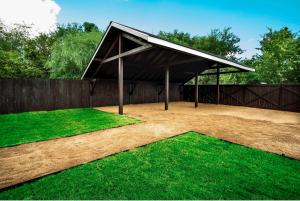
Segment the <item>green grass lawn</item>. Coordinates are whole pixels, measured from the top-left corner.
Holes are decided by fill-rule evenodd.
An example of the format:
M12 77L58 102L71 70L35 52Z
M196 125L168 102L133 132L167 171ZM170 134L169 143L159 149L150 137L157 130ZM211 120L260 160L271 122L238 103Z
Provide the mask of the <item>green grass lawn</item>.
M72 168L59 173L50 175L22 185L8 189L0 193L0 199L300 199L300 161L294 160L274 154L234 144L192 132L190 132L179 136L111 156L106 158Z
M0 147L10 146L20 144L45 140L75 135L93 131L115 127L122 126L139 122L139 120L115 114L105 112L90 108L86 108L82 109L71 109L50 111L34 112L28 112L13 114L0 115Z

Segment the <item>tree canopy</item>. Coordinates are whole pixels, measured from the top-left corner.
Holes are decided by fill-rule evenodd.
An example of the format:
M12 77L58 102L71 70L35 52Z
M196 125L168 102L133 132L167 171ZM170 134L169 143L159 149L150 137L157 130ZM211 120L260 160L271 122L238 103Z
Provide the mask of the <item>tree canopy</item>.
M269 28L267 33L265 34L260 42L260 46L259 50L261 51L261 55L256 55L255 59L253 63L256 67L258 78L262 81L268 83L300 83L300 38L298 33L294 33L286 27L285 27L277 31L275 31Z
M52 47L51 55L49 59L46 64L46 66L50 71L50 78L76 79L80 78L97 46L101 37L102 37L102 33L97 31L93 31L91 32L83 32L67 34L66 36L56 41Z
M49 53L49 49L45 48L45 45L50 41L46 40L49 39L43 35L34 38L30 38L28 32L28 27L21 25L12 28L6 27L0 22L0 78L11 78L34 77L48 77L47 72L44 66L47 59Z
M162 38L176 43L182 45L209 52L218 55L223 56L229 59L237 60L236 55L243 53L243 51L238 44L240 42L240 38L231 32L231 28L225 28L222 30L218 29L214 29L206 36L195 36L191 37L189 33L182 32L175 30L172 32L166 32L160 31L158 36Z
M0 22L0 78L26 78L30 77L45 78L79 79L82 73L93 53L103 34L95 24L87 22L81 24L75 23L64 25L58 25L57 30L49 34L41 34L35 37L30 37L29 32L30 27L22 25L16 25L12 27L6 27Z
M103 33L94 23L88 22L84 22L83 24L73 23L57 26L57 30L48 34L41 34L35 37L29 35L30 26L18 25L11 27L4 26L0 20L0 78L25 78L29 77L46 78L75 79L79 79L102 37ZM300 83L300 39L298 31L295 33L286 27L276 30L269 28L260 41L258 49L259 53L248 59L241 59L239 55L245 51L239 46L240 38L232 32L231 28L227 27L223 29L213 29L209 34L202 36L193 36L188 33L175 30L172 32L159 31L158 36L162 38L173 42L228 58L245 64L256 69L254 73L227 74L221 76L221 83L234 83L238 84L255 83ZM215 82L215 76L203 76L199 83L208 83Z
M218 29L214 29L206 36L192 36L188 33L182 32L175 30L172 32L159 32L159 36L163 38L179 44L206 51L222 56L235 61L238 61L256 69L256 72L221 75L221 83L245 84L264 83L300 83L300 38L298 33L294 33L286 27L285 27L277 31L275 31L269 28L267 33L263 35L258 48L260 52L249 59L242 59L237 56L244 52L239 46L240 38L231 31L231 28L225 28L222 30ZM204 76L200 78L200 83L215 83L216 77L214 76Z

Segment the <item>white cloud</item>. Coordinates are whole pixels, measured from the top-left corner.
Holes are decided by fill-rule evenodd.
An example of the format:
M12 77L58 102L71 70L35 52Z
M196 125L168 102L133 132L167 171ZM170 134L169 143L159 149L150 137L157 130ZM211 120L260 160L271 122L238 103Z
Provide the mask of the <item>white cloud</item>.
M5 25L22 24L28 25L32 27L31 34L36 35L39 33L47 33L56 29L57 17L59 13L61 8L55 1L51 0L0 0L0 19Z

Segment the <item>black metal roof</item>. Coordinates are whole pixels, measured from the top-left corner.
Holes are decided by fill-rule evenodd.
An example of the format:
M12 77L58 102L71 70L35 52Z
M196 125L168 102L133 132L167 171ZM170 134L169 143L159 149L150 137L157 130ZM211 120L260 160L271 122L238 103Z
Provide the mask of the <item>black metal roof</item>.
M118 45L116 41L119 35L123 33L140 41L139 43L151 45L152 47L144 51L131 55L123 57L124 61L124 80L132 80L155 81L160 82L164 80L165 67L168 65L170 69L170 82L184 83L193 78L196 72L200 73L217 65L220 67L231 67L236 68L242 71L254 71L254 69L207 52L194 49L173 43L162 39L152 34L117 23L111 22L88 65L81 79L89 79L93 78L106 79L117 79L118 71L117 59L106 63L102 63L103 59L114 56L118 54ZM139 47L140 45L127 38L123 38L123 52ZM110 49L110 54L106 54ZM112 47L113 43L116 46Z

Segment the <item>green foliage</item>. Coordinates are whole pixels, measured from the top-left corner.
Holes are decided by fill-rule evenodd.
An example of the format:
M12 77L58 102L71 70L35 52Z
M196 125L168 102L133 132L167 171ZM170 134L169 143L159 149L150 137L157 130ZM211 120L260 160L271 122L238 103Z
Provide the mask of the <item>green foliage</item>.
M227 75L221 77L226 78L229 83L236 83L234 84L245 83L300 83L300 38L298 33L294 33L290 30L285 27L277 31L270 29L268 31L262 38L260 42L260 48L259 46L260 53L254 56L250 59L243 60L243 63L256 69L256 73L248 73Z
M93 131L122 126L139 122L139 120L120 115L105 112L89 108L84 109L73 109L37 112L29 112L14 114L10 114L0 115L0 147L11 146L26 143L46 140L76 135Z
M300 83L300 38L298 34L293 32L286 27L276 31L271 29L265 34L260 42L260 46L261 55L258 55L254 64L256 68L259 79L263 82L270 83Z
M257 72L246 72L244 73L240 73L224 74L220 76L220 79L223 84L260 84L261 82ZM254 68L256 68L257 62L258 61L255 55L253 58L249 59L245 59L241 61L241 62L247 66Z
M99 32L99 30L97 26L93 23L88 22L84 22L83 24L83 28L85 32Z
M57 27L57 30L55 32L51 33L52 36L57 39L62 38L67 35L70 34L75 33L84 32L83 26L77 23L69 23L67 24L58 25Z
M48 78L79 79L104 33L93 23L85 22L83 24L71 23L64 25L58 25L57 30L49 34L42 34L35 37L29 37L28 31L31 28L23 25L18 25L14 27L5 27L0 21L0 78L20 78L31 77ZM277 31L270 29L264 34L259 47L260 53L249 59L240 60L239 55L244 51L239 47L240 38L233 33L229 27L222 30L218 29L213 29L208 35L202 36L192 36L188 33L178 31L168 32L159 31L158 37L183 45L218 55L233 60L238 61L256 69L256 72L252 73L224 74L220 78L220 83L227 84L282 83L300 83L300 38L298 33L294 33L287 28L283 28ZM214 84L216 81L216 76L203 76L199 79L201 84ZM192 79L189 83L194 83Z
M0 78L11 78L34 77L42 77L43 73L43 69L37 67L31 64L34 62L38 62L39 55L44 53L37 52L35 58L30 58L29 54L31 50L28 45L36 40L29 38L28 27L21 25L17 25L14 27L6 27L0 22Z
M54 42L54 38L49 36L45 34L41 34L27 41L25 48L25 58L29 63L29 65L38 69L40 69L41 73L40 77L45 78L49 78L49 70L45 65L51 53L51 47Z
M14 78L35 77L40 77L42 76L42 72L38 69L31 66L26 63L17 50L13 50L7 51L0 50L0 78Z
M64 25L59 25L56 31L49 34L41 34L32 38L29 34L30 27L22 25L16 25L12 27L5 27L0 21L0 78L26 78L30 77L45 78L79 78L96 47L102 35L98 28L95 24L87 22L83 23L82 25L75 23ZM63 51L63 58L59 59L59 51Z
M240 39L232 33L231 33L229 28L225 28L222 32L219 30L213 30L208 36L200 37L192 37L186 33L175 31L171 33L160 32L161 37L171 40L177 43L190 46L198 49L202 49L230 59L238 61L256 69L256 72L221 75L220 82L224 84L247 84L270 83L300 83L300 37L298 33L294 33L286 27L276 31L269 29L260 42L260 48L259 46L260 53L254 56L250 59L246 59L242 60L235 57L239 54L243 52L238 45ZM200 84L215 84L216 80L216 76L203 76L199 78ZM215 72L215 70L209 70L204 73ZM194 84L193 79L187 83Z
M47 61L46 65L50 70L50 78L75 79L79 79L81 76L97 46L102 36L102 32L97 32L93 31L91 32L87 32L69 33L55 42L52 48L51 55L50 59Z
M189 33L179 32L181 31L175 30L172 32L166 32L160 31L158 34L159 37L166 40L182 45L191 47L193 46L193 42Z
M101 32L97 26L93 23L87 22L82 23L84 24L75 23L61 24L57 26L57 30L51 33L50 32L51 37L55 39L56 40L61 39L70 34L73 34L87 32Z
M103 159L88 163L11 188L0 193L0 199L6 200L11 199L43 199L52 200L56 199L73 200L86 199L93 200L97 199L112 200L189 200L215 200L219 199L224 200L260 200L264 199L269 200L279 199L283 200L300 199L300 162L274 154L255 149L242 146L192 132L182 135L164 140L142 147L123 152Z
M224 28L223 30L217 29L213 29L208 35L204 36L195 36L191 37L191 35L187 33L182 32L175 30L172 32L159 32L158 36L162 38L176 43L182 45L190 47L218 55L233 60L238 61L241 59L236 56L244 52L239 46L240 38L233 33L232 34L231 28ZM199 79L199 84L216 84L216 76L201 76ZM225 83L232 82L233 79L230 77L225 77L221 76L220 82ZM189 84L194 84L194 78L187 83ZM209 70L204 73L215 72L215 70Z
M187 33L182 32L175 30L172 32L164 32L160 31L158 36L162 38L176 43L182 45L205 51L231 59L237 60L236 55L243 53L243 50L239 47L238 43L240 42L240 38L231 32L231 28L225 28L222 30L218 29L214 29L206 36L195 36L191 37L191 35Z
M71 79L79 79L84 71L84 70L96 48L103 35L103 32L99 31L98 27L95 24L87 22L85 22L82 24L75 23L64 25L59 25L56 32L52 33L51 36L56 39L51 48L51 55L45 64L46 68L50 70L50 78Z

